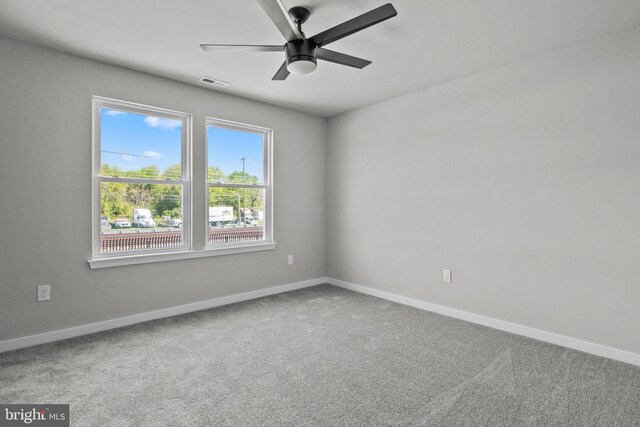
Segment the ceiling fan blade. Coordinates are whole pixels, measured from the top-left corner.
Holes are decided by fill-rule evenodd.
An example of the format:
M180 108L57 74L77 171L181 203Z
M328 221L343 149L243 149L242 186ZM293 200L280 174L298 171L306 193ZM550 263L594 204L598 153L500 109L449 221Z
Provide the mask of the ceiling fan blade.
M263 52L267 52L284 51L284 45L246 45L224 44L200 44L200 47L205 51L242 51Z
M289 15L287 9L280 0L258 0L259 3L270 18L288 42L289 41L305 38L304 37Z
M317 58L322 60L352 67L361 69L372 63L371 61L348 55L335 51L322 48L317 48L316 53Z
M336 41L347 36L381 22L397 15L397 11L390 2L384 5L322 32L317 34L309 39L313 41L320 47Z
M290 73L287 67L286 61L285 61L278 70L272 79L273 80L284 80L288 77Z

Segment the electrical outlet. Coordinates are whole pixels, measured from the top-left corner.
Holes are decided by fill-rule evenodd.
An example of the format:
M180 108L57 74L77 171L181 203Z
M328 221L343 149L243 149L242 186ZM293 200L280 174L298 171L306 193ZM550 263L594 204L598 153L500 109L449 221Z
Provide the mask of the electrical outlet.
M293 255L288 255L288 265L293 265L294 261L293 259Z
M444 269L443 272L443 276L442 278L443 282L452 283L452 271L447 269Z
M37 287L37 301L46 301L51 299L51 296L50 285L40 285L38 286Z

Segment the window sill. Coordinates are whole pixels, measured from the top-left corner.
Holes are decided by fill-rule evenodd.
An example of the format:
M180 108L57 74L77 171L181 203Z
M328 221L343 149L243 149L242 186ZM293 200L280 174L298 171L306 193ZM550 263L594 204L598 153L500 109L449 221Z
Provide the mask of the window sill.
M198 258L262 251L275 249L276 243L262 243L252 245L227 247L212 249L182 251L144 254L128 255L104 258L96 258L88 260L89 265L91 269L140 264L177 260Z

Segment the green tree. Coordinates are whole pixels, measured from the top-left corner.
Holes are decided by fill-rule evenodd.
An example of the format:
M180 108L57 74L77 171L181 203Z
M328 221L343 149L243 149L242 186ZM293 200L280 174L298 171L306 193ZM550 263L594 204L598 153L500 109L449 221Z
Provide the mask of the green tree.
M132 209L127 201L127 193L126 184L109 182L110 183L103 183L101 187L101 213L112 220L118 217L128 216L132 215Z
M208 182L224 182L226 178L226 177L223 171L219 168L215 166L209 166L208 169Z
M240 194L240 207L251 209L263 209L263 190L259 188L250 188L248 189L238 189L236 194ZM228 182L247 185L257 184L259 180L257 176L248 174L247 172L235 171L228 176ZM237 195L236 196L236 205L238 204Z
M117 166L112 167L107 164L104 164L101 169L100 174L102 176L114 177L123 176L124 171L120 170Z
M154 201L154 197L152 193L152 190L154 186L153 184L129 184L127 188L127 200L133 208L144 208L151 205L152 201Z
M154 165L150 166L143 167L138 171L138 175L137 177L141 178L154 179L158 179L160 178L160 174L158 168Z
M170 180L181 180L182 167L179 163L169 166L161 175L161 179Z
M155 185L152 191L153 202L152 203L152 208L156 216L169 216L173 218L181 217L181 212L182 198L181 191L182 187L177 185Z
M241 171L233 171L227 178L227 182L238 184L254 184L258 182L258 177Z

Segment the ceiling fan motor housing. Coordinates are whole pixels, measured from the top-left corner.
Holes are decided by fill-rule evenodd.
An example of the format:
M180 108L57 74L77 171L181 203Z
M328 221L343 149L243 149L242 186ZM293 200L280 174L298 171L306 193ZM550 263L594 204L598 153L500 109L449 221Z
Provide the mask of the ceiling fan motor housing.
M300 74L306 74L312 72L317 67L316 50L317 48L316 43L310 40L294 40L287 43L285 46L287 69L292 72Z

